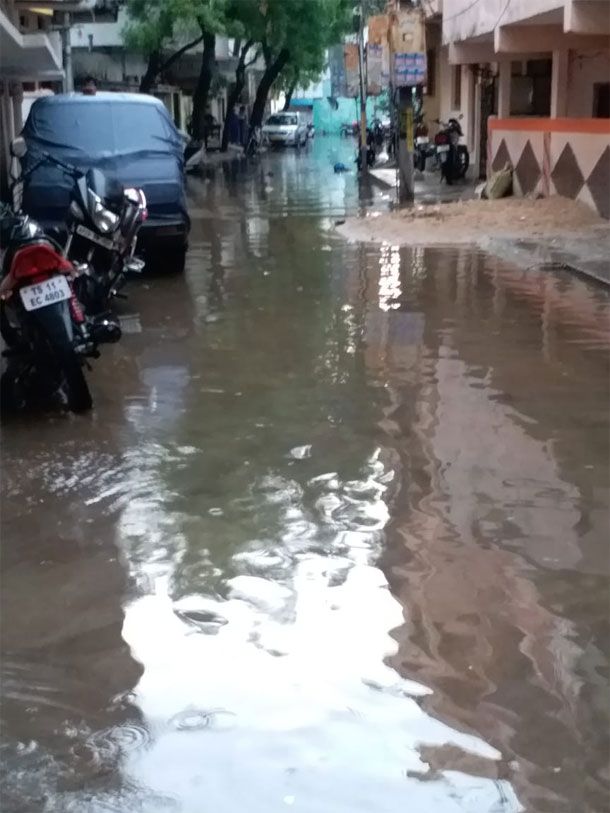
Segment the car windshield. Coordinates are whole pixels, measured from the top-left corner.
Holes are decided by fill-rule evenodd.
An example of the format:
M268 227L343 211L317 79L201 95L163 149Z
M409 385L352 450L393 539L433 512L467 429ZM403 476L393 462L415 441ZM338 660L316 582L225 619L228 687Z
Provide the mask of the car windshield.
M267 124L275 126L285 126L290 125L297 126L297 117L293 115L271 115L267 121Z
M156 105L115 100L88 102L69 101L63 102L55 101L51 104L34 104L23 132L43 142L69 150L84 151L92 155L164 149L164 143L174 149L179 139L171 122Z

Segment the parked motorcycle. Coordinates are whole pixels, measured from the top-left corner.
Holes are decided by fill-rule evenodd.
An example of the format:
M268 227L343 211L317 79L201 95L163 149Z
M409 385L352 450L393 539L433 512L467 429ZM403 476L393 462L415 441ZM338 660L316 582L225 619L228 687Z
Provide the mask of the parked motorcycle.
M92 398L82 369L83 355L95 356L96 348L87 333L85 319L74 291L74 267L62 254L60 246L46 236L41 228L25 214L15 215L7 206L0 208L0 241L4 250L0 288L0 328L6 347L3 353L7 360L7 366L0 380L2 407L14 410L48 399L57 394L63 394L69 408L74 411L84 411L92 407Z
M124 187L108 180L99 169L91 169L85 172L45 152L26 172L15 173L12 186L13 210L20 213L24 186L38 167L47 162L58 167L73 180L74 184L66 223L67 235L61 254L79 265L79 274L75 282L77 296L89 315L101 314L108 310L112 298L119 295L129 273L142 273L145 261L135 256L139 230L147 215L146 198L142 189ZM15 157L22 158L26 152L25 140L17 137L11 146Z
M263 136L262 135L262 129L259 127L251 127L249 136L244 151L246 157L254 157L259 153L262 145Z
M375 138L375 134L371 129L367 129L367 152L366 156L367 166L370 167L374 166L376 159ZM358 148L356 155L355 161L358 171L361 171L362 167L361 154L360 148Z
M459 120L451 117L447 123L436 120L441 128L435 137L435 146L437 157L441 170L441 176L450 186L454 181L464 177L469 167L469 153L465 144L460 143L463 133Z

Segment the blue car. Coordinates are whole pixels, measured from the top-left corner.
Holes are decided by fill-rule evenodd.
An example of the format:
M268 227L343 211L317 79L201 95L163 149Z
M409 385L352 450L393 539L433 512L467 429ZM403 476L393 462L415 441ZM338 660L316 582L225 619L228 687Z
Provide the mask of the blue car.
M82 170L98 168L112 181L143 189L147 199L149 217L141 229L140 240L145 248L152 246L156 255L164 247L176 255L175 261L183 263L190 225L185 198L183 140L162 102L148 95L113 93L100 93L91 96L78 94L48 96L38 99L33 105L22 132L29 149L23 160L23 169L33 166L45 152ZM29 179L24 190L24 210L45 227L61 228L65 223L73 182L60 168L47 161L37 168Z

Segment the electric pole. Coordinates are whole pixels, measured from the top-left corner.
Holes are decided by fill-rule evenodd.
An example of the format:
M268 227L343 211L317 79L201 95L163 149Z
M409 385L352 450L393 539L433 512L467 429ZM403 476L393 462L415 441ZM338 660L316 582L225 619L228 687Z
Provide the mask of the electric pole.
M64 12L61 30L62 50L62 58L64 73L64 93L72 93L74 89L71 40L71 16L69 12Z
M397 154L399 177L398 197L400 203L414 202L414 183L413 160L414 143L413 104L412 86L398 87L398 100L396 120L398 137ZM414 8L413 0L397 0L396 6L399 13L402 8Z
M360 97L360 171L366 174L368 172L367 155L367 126L366 103L366 84L364 64L364 17L363 0L359 0L358 18L359 16L358 35L359 69Z

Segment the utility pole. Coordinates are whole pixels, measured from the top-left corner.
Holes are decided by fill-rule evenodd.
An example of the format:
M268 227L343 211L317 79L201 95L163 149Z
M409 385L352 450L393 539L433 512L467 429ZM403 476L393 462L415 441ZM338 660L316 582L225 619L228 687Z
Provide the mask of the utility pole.
M412 87L399 87L397 119L399 137L398 146L399 189L398 194L400 203L414 202L414 196L413 117Z
M61 28L62 52L62 57L64 73L64 92L67 93L73 92L74 88L73 73L72 56L71 41L70 37L71 17L69 12L63 12L63 24Z
M396 121L398 137L397 156L399 175L398 197L400 203L409 203L414 201L414 187L413 154L414 149L413 104L412 88L408 86L398 88L398 100L396 116ZM413 0L396 0L396 9L399 13L402 8L413 8ZM393 62L393 52L391 58Z
M361 172L366 174L368 172L367 157L367 126L366 103L366 84L364 62L364 17L363 0L359 0L359 10L358 14L359 18L358 43L359 61L360 101L360 166Z

